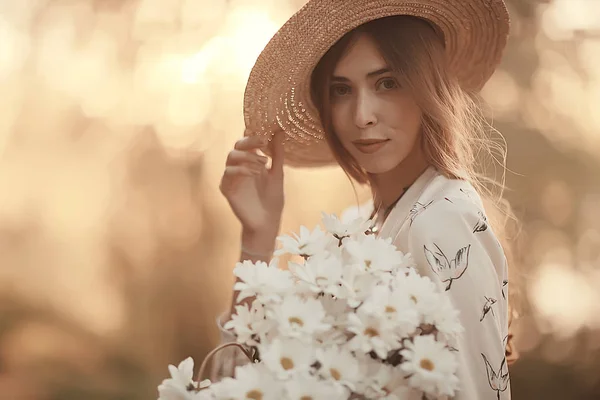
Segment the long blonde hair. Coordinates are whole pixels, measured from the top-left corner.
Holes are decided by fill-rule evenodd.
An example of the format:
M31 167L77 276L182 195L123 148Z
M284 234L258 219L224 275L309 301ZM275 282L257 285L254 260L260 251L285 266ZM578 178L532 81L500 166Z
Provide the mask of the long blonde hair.
M490 224L503 245L508 261L512 264L512 246L509 234L509 224L516 221L508 203L503 199L506 152L503 137L485 120L482 103L477 93L464 90L448 67L442 34L436 27L422 19L409 16L393 16L375 20L360 26L346 34L323 56L313 72L311 82L312 99L318 109L328 143L341 167L351 179L361 184L372 184L371 177L358 163L342 145L332 127L330 93L330 80L337 63L359 36L365 33L373 39L390 69L396 73L400 86L411 91L423 114L421 140L428 162L447 178L469 181L480 194L485 204ZM501 179L490 178L487 168L497 165L501 166ZM500 143L490 138L493 133L500 137Z

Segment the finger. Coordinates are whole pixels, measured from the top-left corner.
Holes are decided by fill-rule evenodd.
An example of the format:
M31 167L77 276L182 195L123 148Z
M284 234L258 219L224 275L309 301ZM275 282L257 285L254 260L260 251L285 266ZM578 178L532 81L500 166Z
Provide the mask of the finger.
M242 165L247 163L251 163L256 164L261 166L265 166L268 162L268 157L260 155L246 151L232 150L228 155L226 162L226 166Z
M256 150L264 147L268 145L268 140L263 136L256 135L258 136L248 136L241 139L236 142L233 149L244 151Z
M270 147L272 158L272 163L270 173L276 176L283 176L284 155L285 155L284 149L284 145L285 133L283 130L278 130L274 135L270 143Z
M257 176L262 174L266 168L253 165L249 165L229 166L225 168L224 179L233 178L239 176Z
M261 170L246 166L228 166L225 170L219 187L222 193L224 194L234 187L235 187L237 181L242 178L256 178L267 172L264 168Z

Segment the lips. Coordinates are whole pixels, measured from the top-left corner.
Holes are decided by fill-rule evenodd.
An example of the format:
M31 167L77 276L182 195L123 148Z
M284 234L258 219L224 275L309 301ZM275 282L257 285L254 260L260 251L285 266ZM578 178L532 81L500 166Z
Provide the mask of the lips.
M388 139L359 139L352 142L357 145L368 145L380 143L390 140Z
M363 153L367 154L371 154L376 152L384 146L390 139L358 139L360 140L353 141L353 143L357 149Z

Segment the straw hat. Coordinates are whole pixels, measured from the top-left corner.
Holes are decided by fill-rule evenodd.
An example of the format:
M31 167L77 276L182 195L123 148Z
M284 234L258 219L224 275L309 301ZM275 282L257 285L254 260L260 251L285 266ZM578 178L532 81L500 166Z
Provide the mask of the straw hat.
M466 90L480 90L493 73L500 60L509 33L509 16L503 0L311 0L291 17L273 37L259 56L250 74L244 97L244 115L246 127L255 134L268 135L279 127L285 131L285 161L287 165L299 167L312 167L334 164L335 160L326 142L318 113L310 98L310 79L312 71L322 56L341 38L349 31L367 22L384 17L399 15L406 15L424 18L435 25L443 34L451 68Z

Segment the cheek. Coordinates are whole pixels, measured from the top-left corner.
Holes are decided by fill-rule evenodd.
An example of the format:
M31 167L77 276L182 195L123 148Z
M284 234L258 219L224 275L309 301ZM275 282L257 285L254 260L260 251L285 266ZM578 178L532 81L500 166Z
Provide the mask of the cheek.
M348 136L348 129L349 131L348 122L350 120L346 114L347 110L341 105L332 105L331 112L332 126L334 131L341 142L344 142L346 137Z
M418 131L420 128L422 121L422 117L423 115L421 110L415 103L411 112L411 116L410 120L412 121L413 126L416 126Z
M402 112L396 112L396 119L393 123L399 128L399 133L407 139L412 141L418 136L421 130L422 118L422 113L419 107L415 104L411 102L398 109L402 110Z
M422 114L420 110L416 109L414 113L409 117L410 128L409 128L411 136L415 138L419 136L421 131L422 119Z

